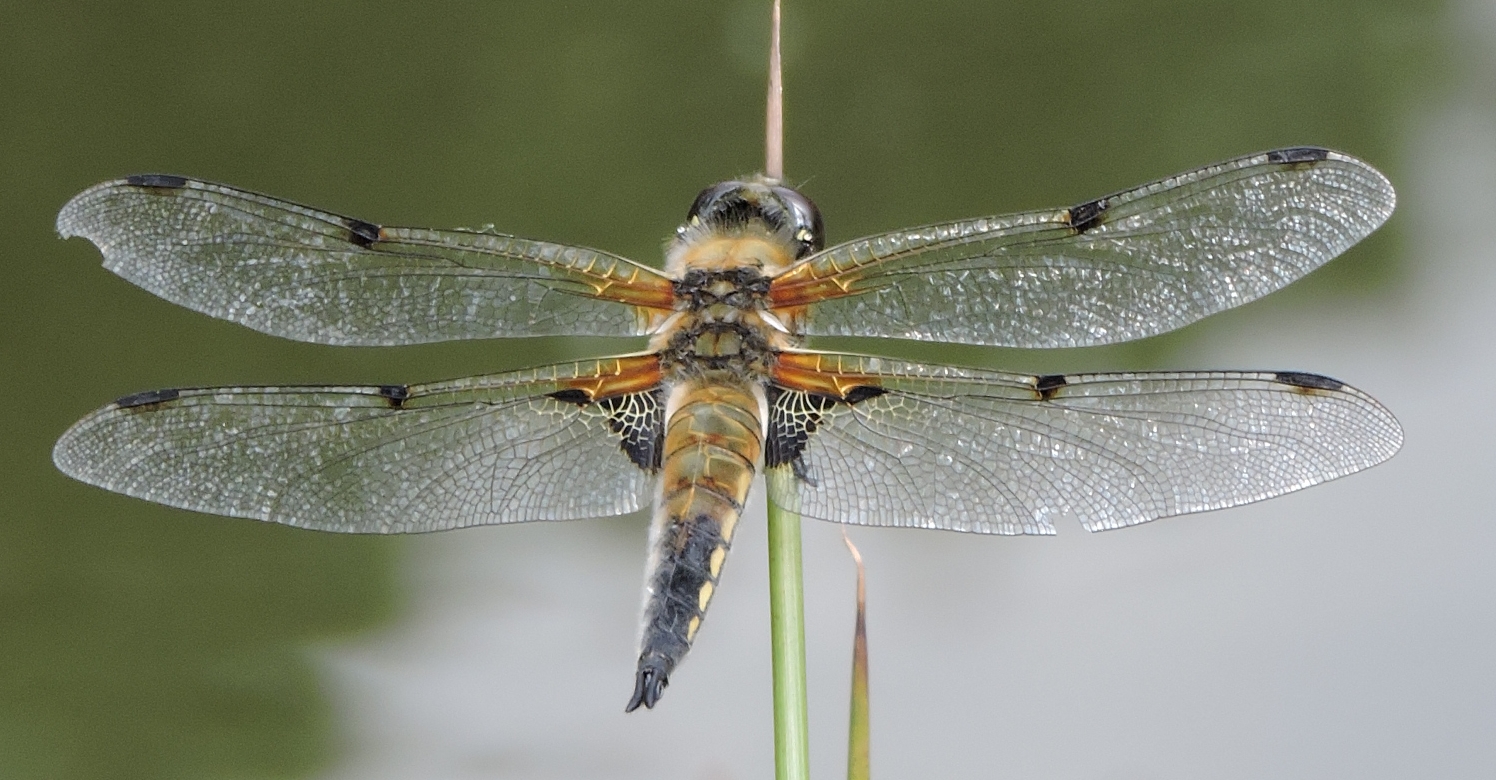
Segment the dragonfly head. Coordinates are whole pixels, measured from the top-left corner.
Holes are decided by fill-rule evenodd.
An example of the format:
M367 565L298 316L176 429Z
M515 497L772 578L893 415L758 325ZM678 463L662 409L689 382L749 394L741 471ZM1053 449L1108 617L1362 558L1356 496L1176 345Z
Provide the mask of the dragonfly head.
M786 237L793 246L796 260L824 247L824 230L820 212L811 200L792 188L764 181L726 181L708 187L697 196L688 213L686 222L677 232L683 238L694 229L729 230L759 225L773 234Z

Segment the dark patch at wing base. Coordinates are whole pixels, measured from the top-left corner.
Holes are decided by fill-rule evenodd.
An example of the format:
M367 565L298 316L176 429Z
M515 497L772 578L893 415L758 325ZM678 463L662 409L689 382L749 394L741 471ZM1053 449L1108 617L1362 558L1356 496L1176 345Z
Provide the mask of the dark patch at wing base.
M1288 164L1318 162L1328 159L1328 150L1316 147L1294 147L1266 152L1268 162L1278 164Z
M620 446L634 464L652 473L661 467L664 442L665 424L664 414L665 404L662 389L658 388L653 390L602 399L598 403L609 415L608 422L610 429L620 437Z
M1329 377L1305 372L1278 372L1273 376L1277 382L1299 388L1311 390L1338 391L1345 387L1344 383Z
M811 434L815 432L825 411L833 406L838 400L829 396L787 389L770 384L766 389L770 417L765 445L765 468L772 468L788 464L792 465L797 476L805 479L803 465L798 462Z
M789 464L795 477L806 484L815 485L816 481L800 458L811 436L815 433L825 413L837 403L855 405L887 393L886 389L873 385L860 385L847 390L841 398L828 395L788 389L770 384L766 389L770 417L764 451L766 469Z
M658 470L662 461L664 432L664 407L663 390L657 389L606 398L594 402L607 413L609 429L620 437L620 447L635 465L652 472ZM590 394L579 388L570 388L547 394L547 396L558 401L584 407L594 403Z
M171 401L179 397L180 391L176 389L161 389L128 395L117 399L115 405L122 409L128 409Z
M773 467L790 464L798 477L805 481L811 481L799 458L810 436L816 431L824 413L837 403L855 405L887 393L886 389L873 385L860 385L847 390L841 398L828 395L788 389L771 384L766 390L770 418L765 446L765 467Z
M185 177L163 174L140 174L128 176L126 182L132 186L166 189L178 189L186 186L188 181Z

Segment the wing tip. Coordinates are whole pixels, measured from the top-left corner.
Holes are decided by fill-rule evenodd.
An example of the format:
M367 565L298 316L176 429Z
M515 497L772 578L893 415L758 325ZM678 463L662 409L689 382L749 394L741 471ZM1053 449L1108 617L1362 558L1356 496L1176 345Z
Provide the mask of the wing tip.
M60 238L67 239L80 236L89 237L80 224L82 217L81 211L86 203L93 198L99 190L117 182L106 182L86 189L70 198L59 211L55 223L55 230Z
M1404 442L1404 431L1396 416L1376 398L1357 388L1334 378L1309 372L1293 371L1278 371L1271 374L1271 381L1285 386L1292 392L1307 396L1316 396L1324 398L1338 398L1355 405L1368 419L1373 418L1380 424L1382 436L1367 441L1363 451L1366 463L1341 473L1331 475L1320 481L1329 481L1373 467L1390 459L1399 451Z
M185 188L194 180L179 175L155 173L130 174L124 178L101 182L82 191L68 200L59 211L55 227L60 237L64 239L80 236L93 239L86 227L80 224L86 216L82 211L83 207L95 198L114 190L129 189L161 192Z
M1335 162L1355 168L1367 177L1367 192L1373 194L1369 199L1372 210L1366 215L1369 229L1358 237L1357 241L1379 228L1388 220L1396 208L1397 196L1395 189L1385 174L1367 162L1352 155L1318 146L1283 147L1262 153L1267 163L1307 169L1324 162Z
M108 426L122 409L115 402L95 410L75 422L59 436L51 451L51 459L55 468L66 476L79 482L113 492L136 497L141 497L114 484L111 460L103 450L108 446L101 446L99 426Z
M91 419L92 414L73 424L55 442L51 452L51 459L54 467L70 478L89 484L93 483L79 466L74 447L81 428Z

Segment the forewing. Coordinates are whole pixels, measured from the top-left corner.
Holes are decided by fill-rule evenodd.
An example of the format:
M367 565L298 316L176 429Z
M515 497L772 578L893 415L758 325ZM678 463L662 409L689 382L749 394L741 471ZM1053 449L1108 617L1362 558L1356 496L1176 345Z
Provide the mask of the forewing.
M1371 397L1334 379L1293 372L1122 373L1033 377L823 353L818 358L823 387L843 387L842 398L787 387L772 388L768 447L771 500L814 518L862 525L922 527L997 534L1053 534L1053 518L1072 515L1091 531L1133 525L1162 517L1222 508L1267 498L1359 471L1391 457L1401 444L1401 430L1393 416ZM795 384L816 386L801 374Z
M772 280L771 301L778 308L812 305L802 329L809 335L880 336L1031 348L1067 347L1121 342L1166 332L1273 292L1334 258L1380 226L1394 210L1395 194L1387 179L1366 163L1338 152L1298 147L1238 158L1065 209L952 222L862 238L815 254Z
M267 333L302 341L346 345L399 345L458 339L544 335L626 336L643 333L650 311L669 308L673 293L669 279L649 268L597 250L528 240L493 233L385 227L224 186L172 176L150 175L102 183L76 196L59 212L57 228L62 237L85 236L101 249L107 269L169 301Z
M421 386L220 388L157 391L126 397L85 417L60 437L53 460L67 475L106 489L176 507L331 531L366 533L424 532L485 524L611 516L635 511L648 502L663 429L663 400L655 387L592 402L579 388L616 373L618 359L465 379Z

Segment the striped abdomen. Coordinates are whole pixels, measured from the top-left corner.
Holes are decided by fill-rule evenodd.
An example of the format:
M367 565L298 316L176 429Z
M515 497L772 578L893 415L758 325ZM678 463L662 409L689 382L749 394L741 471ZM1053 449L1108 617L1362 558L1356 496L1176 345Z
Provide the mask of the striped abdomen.
M667 422L660 485L651 531L651 563L647 574L646 601L635 691L627 709L654 706L674 667L685 655L696 634L714 590L761 455L762 433L760 401L752 386L730 381L719 382L697 379L677 389L678 399Z

